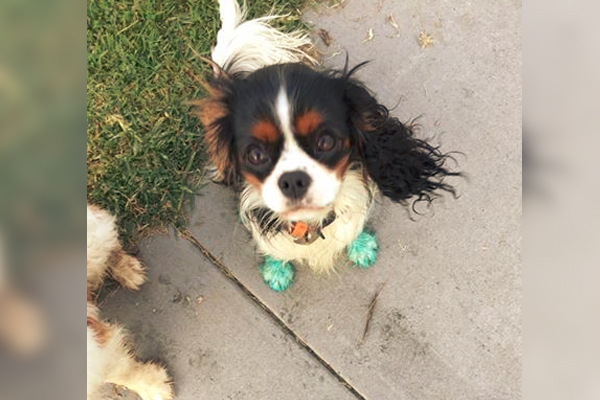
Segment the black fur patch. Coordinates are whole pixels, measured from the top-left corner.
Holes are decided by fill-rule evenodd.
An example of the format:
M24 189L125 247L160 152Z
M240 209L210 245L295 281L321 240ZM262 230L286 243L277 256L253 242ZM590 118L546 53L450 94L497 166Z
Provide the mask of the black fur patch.
M345 75L346 83L345 99L349 109L349 119L357 145L354 156L365 163L369 175L376 184L383 195L396 202L407 205L407 200L416 196L413 208L416 202L423 201L430 202L439 195L439 191L446 191L456 197L455 189L443 180L450 176L463 176L460 172L450 171L446 166L446 161L453 156L444 153L424 140L415 138L412 127L403 124L396 118L390 117L388 109L379 103L364 85L350 76L364 64L360 64Z
M260 228L262 236L267 237L271 237L282 230L284 227L284 223L278 218L276 213L267 208L256 208L248 211L248 215L250 219L257 223Z
M454 188L442 180L448 176L459 176L460 173L450 171L444 166L449 155L441 153L438 148L431 145L425 141L415 138L412 129L404 125L394 118L389 118L379 130L370 133L364 144L364 156L368 171L371 177L377 184L384 195L397 202L401 202L417 195L416 201L425 200L429 202L436 196L436 191L440 190L449 192L456 197Z

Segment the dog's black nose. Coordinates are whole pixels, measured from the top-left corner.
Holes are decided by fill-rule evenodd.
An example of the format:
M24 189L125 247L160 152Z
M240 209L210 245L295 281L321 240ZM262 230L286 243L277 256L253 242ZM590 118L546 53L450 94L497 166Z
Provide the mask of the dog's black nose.
M311 182L310 176L306 173L302 171L294 171L292 172L288 172L283 174L278 181L278 185L284 195L290 199L297 200L303 197L306 193L308 189Z

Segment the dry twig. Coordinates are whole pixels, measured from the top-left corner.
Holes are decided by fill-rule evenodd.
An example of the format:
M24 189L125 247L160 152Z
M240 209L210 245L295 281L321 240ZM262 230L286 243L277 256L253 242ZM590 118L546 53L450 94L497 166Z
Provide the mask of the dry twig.
M367 313L367 317L366 319L362 337L361 340L362 344L365 340L368 333L373 316L378 297L380 293L385 285L385 281L383 284L381 284L373 296L369 305Z

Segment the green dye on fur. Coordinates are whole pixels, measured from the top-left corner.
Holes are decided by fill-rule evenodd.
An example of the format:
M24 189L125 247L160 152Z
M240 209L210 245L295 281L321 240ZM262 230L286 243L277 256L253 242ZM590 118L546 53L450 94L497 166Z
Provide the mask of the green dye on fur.
M364 231L347 247L347 253L349 260L358 266L365 269L370 267L375 263L378 252L378 243L375 235Z
M294 271L292 266L290 263L275 259L269 256L266 256L264 262L260 265L260 269L264 282L272 289L278 292L284 291L292 284L294 277Z

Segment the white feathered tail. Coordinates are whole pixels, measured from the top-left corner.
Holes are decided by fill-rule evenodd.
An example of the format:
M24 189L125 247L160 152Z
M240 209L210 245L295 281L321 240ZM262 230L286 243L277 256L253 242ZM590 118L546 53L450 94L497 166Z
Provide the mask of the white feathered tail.
M241 7L236 0L219 0L220 14L222 25L217 37L217 44L212 51L212 60L215 62L229 74L251 72L266 66L280 63L299 62L316 63L315 59L304 51L313 47L312 42L305 33L297 31L286 33L280 32L267 23L281 17L277 16L267 16L244 22L246 15L246 6Z

